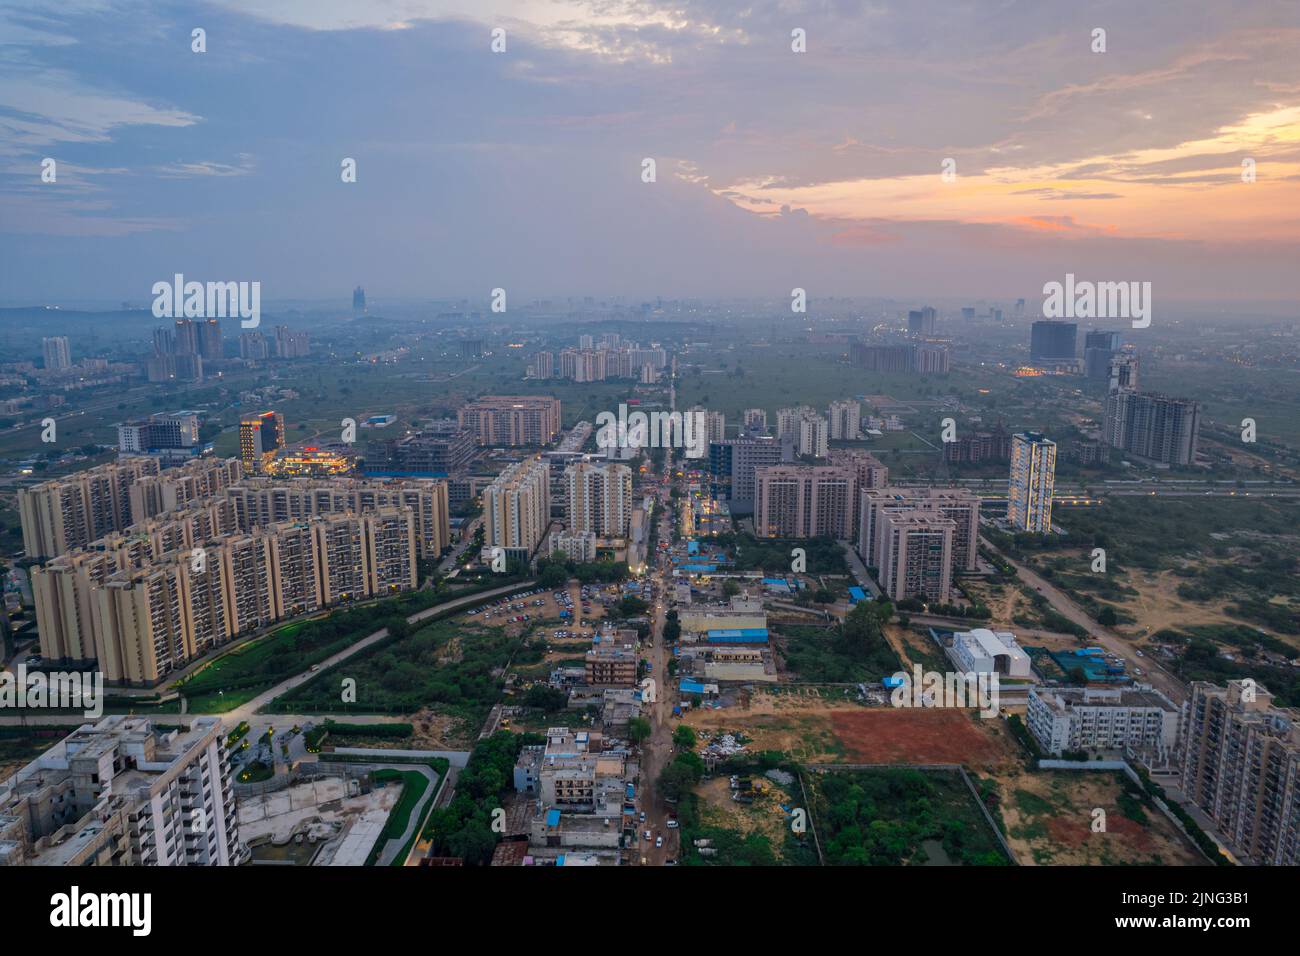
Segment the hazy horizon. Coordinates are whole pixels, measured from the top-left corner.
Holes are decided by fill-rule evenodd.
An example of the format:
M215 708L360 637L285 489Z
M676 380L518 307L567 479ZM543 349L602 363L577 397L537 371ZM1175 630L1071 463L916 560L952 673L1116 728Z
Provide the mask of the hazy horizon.
M1134 10L1130 4L869 2L786 4L779 13L715 3L390 0L371 4L218 0L208 3L0 0L0 301L35 304L87 301L149 303L151 285L180 271L191 279L261 281L265 301L332 300L359 282L377 299L485 299L493 287L507 288L512 303L571 296L778 300L803 287L812 303L834 297L1025 300L1033 314L1042 284L1070 273L1094 281L1151 281L1156 302L1287 307L1300 247L1300 21L1293 3L1265 0L1191 13L1173 4ZM191 52L191 29L206 30L206 53ZM657 182L642 183L642 159L656 159ZM357 182L341 182L343 159L356 160ZM792 52L791 30L805 30L807 53ZM489 49L495 27L506 30L506 52ZM41 182L43 159L57 162L57 181ZM1093 52L1095 29L1105 29L1106 52ZM1242 181L1245 159L1254 161L1255 182Z

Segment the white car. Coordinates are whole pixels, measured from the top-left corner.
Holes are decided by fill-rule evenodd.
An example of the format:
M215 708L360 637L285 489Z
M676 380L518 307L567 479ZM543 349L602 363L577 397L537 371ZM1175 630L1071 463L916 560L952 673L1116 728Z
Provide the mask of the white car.
M648 842L651 838L651 831L647 829L644 832L644 839Z
M675 829L679 827L679 822L675 819L671 819L667 821L666 825L668 829Z
M656 837L655 842L655 847L658 848L662 847L663 843L663 839L661 835L660 837Z

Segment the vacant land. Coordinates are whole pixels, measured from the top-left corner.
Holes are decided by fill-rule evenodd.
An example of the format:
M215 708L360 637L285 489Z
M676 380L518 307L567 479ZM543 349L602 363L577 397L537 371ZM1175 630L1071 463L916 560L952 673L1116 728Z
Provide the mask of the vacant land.
M852 763L961 764L977 767L999 766L1011 756L1007 738L996 720L984 721L964 711L946 709L890 708L842 710L832 713L833 731Z
M1144 799L1140 791L1119 772L1070 771L1023 771L996 777L1008 842L1023 865L1203 865L1207 862L1155 805Z

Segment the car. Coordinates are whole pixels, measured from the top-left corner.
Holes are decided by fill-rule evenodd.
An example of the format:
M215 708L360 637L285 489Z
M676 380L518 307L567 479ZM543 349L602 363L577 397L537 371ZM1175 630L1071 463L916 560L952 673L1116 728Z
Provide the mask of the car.
M644 832L644 840L647 842L651 840L651 831L647 829Z
M675 819L669 819L666 824L668 829L677 829L679 826L679 822Z
M1136 654L1139 657L1143 657L1144 655L1142 651L1137 649Z
M639 820L643 823L646 819L646 815L645 811L641 811L639 815Z
M663 839L661 835L655 839L655 847L658 848L662 847L663 843Z

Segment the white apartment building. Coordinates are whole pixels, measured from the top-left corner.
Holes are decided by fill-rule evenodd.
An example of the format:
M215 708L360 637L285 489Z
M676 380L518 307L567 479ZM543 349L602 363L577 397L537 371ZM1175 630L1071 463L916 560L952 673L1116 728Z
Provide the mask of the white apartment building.
M97 866L224 866L237 864L246 851L239 843L237 815L221 719L214 717L195 717L187 730L160 731L146 718L113 715L80 727L0 785L0 865Z
M1163 694L1147 685L1097 688L1092 687L1030 688L1026 723L1045 751L1055 754L1073 750L1095 749L1113 751L1130 750L1162 762L1172 756L1177 741L1180 716L1178 708Z

